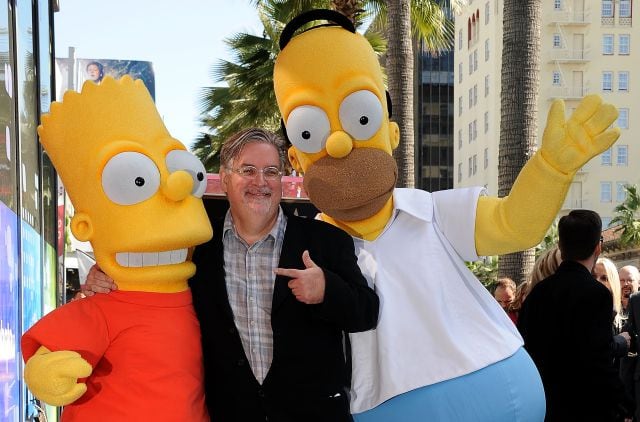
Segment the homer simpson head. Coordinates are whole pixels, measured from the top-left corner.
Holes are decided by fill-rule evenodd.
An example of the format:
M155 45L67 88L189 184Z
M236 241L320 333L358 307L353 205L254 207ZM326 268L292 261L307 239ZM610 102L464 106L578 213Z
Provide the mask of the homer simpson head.
M350 21L337 12L326 10L315 10L301 15L291 21L283 31L280 41L281 51L274 66L274 88L287 136L293 145L289 150L289 158L294 168L304 174L304 186L311 200L323 213L335 219L349 222L366 219L374 215L390 200L397 176L397 168L391 154L398 144L399 132L397 124L389 121L389 109L382 74L376 54L366 39L356 32ZM294 37L293 33L303 25L321 19L337 24L312 28Z
M148 92L141 81L126 76L119 80L105 78L101 84L85 83L81 93L70 91L66 93L61 103L52 103L50 114L43 116L38 132L42 143L60 176L75 208L75 214L71 222L71 231L80 241L90 241L100 268L116 281L120 289L159 292L175 292L187 289L187 279L195 273L195 265L187 260L187 249L211 238L212 230L201 199L206 187L206 173L202 164L168 133Z

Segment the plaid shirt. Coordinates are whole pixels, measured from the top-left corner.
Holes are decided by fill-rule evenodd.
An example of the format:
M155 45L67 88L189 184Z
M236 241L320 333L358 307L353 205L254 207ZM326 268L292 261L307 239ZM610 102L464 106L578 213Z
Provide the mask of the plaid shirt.
M235 324L239 332L244 350L256 378L261 385L271 365L273 354L273 336L271 324L271 313L275 276L273 270L278 266L287 220L280 207L276 222L271 231L262 239L250 246L237 235L230 211L226 215L223 227L223 241L225 280L230 305L233 312Z

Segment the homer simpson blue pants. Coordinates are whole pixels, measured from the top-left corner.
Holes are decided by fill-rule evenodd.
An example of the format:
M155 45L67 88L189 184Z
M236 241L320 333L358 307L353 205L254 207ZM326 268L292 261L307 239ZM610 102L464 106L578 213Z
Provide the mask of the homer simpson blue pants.
M353 415L355 422L530 422L540 422L544 420L545 412L545 402L543 386L537 369L526 351L522 347L512 356L475 372L456 378L413 390L395 397L368 411Z

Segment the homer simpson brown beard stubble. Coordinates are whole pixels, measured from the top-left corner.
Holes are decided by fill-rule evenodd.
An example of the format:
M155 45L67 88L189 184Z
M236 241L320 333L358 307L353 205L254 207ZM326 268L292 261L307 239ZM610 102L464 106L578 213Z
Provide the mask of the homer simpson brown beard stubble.
M325 214L337 220L346 221L358 221L371 217L381 209L392 194L397 178L397 168L395 160L387 153L381 150L373 148L355 148L346 158L323 157L310 166L304 176L304 187L314 205Z

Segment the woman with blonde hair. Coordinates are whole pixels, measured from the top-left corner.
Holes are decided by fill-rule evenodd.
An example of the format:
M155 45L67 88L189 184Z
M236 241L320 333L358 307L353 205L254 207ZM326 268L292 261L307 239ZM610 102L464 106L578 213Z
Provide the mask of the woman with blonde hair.
M555 245L539 256L534 265L530 278L530 284L528 288L529 293L533 289L536 284L555 273L562 260L560 251L557 245Z

